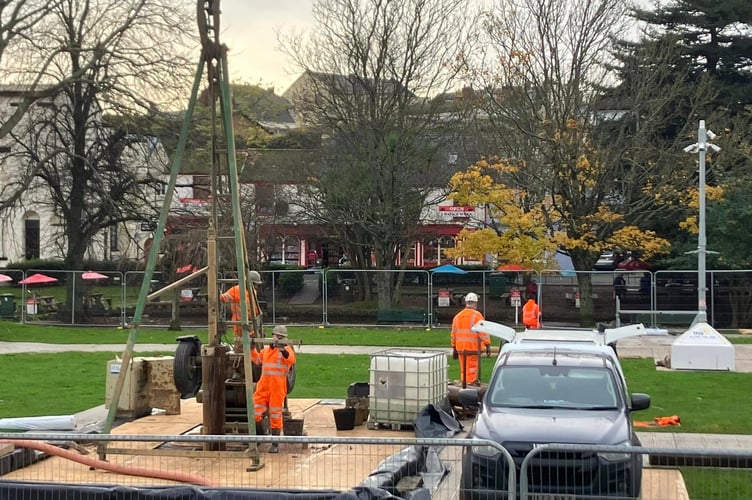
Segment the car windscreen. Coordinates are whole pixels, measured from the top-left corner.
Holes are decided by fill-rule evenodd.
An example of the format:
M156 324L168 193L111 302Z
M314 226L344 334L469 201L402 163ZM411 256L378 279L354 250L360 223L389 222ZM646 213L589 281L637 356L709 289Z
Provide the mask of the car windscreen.
M604 367L532 366L507 366L500 366L489 388L486 403L498 407L553 408L602 410L615 409L618 403L617 388L610 370Z

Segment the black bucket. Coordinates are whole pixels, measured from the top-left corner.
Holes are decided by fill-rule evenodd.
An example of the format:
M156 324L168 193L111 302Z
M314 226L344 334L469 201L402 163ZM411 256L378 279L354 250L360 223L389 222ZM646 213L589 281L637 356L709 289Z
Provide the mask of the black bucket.
M283 427L284 435L289 436L302 436L304 427L304 419L284 419L283 423Z
M353 430L355 426L356 410L355 408L343 408L341 409L333 409L333 412L335 421L336 429L341 431L348 430Z

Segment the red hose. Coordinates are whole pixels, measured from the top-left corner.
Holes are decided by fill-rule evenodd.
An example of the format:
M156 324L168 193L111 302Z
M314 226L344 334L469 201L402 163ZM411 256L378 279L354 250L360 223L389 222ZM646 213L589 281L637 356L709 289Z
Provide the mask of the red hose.
M126 475L163 479L209 487L215 486L208 478L194 474L172 471L155 470L139 467L134 467L103 461L96 458L86 456L46 443L30 440L0 440L0 443L8 443L20 447L32 449L71 460L73 461L93 468L105 470Z

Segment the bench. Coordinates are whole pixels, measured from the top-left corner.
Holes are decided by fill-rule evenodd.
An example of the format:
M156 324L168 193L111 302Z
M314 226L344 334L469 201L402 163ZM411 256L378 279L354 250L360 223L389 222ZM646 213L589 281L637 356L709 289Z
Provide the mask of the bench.
M640 322L650 326L655 318L656 325L674 325L689 326L697 312L695 311L682 311L678 310L666 311L661 311L657 310L652 312L645 310L631 310L623 309L618 312L620 317L629 317L631 322Z
M426 310L421 309L390 309L386 310L379 310L377 313L377 322L382 323L405 323L416 322L424 325L428 325L427 314Z

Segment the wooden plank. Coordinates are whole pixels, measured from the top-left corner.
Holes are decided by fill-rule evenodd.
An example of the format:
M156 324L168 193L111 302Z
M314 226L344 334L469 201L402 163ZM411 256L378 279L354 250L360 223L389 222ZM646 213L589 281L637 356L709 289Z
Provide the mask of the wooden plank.
M641 494L640 498L644 500L689 500L690 497L686 488L681 472L676 469L669 469L645 468L643 471Z
M0 444L0 456L2 456L11 453L15 450L15 446L13 444L1 443Z

